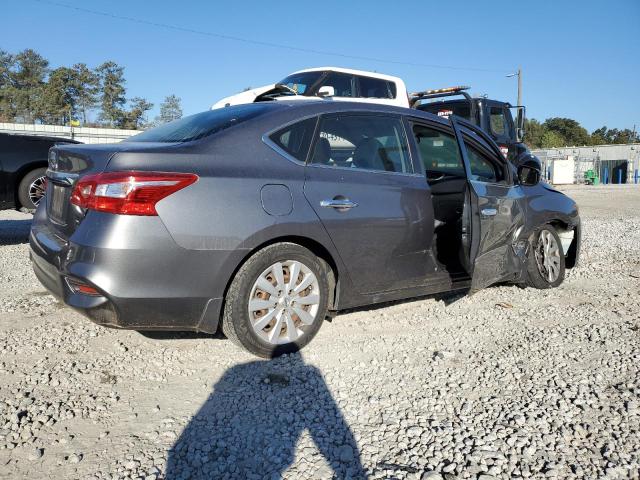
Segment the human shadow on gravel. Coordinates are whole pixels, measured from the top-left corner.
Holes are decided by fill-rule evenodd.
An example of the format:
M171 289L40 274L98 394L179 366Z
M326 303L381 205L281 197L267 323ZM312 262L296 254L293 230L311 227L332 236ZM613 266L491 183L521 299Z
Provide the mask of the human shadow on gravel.
M362 479L366 477L353 434L331 394L320 371L315 367L305 364L301 355L296 353L265 361L255 361L235 366L226 371L205 403L191 420L169 452L165 480L198 479L279 479L292 464L296 454L296 447L302 433L308 431L317 449L310 445L302 447L301 452L305 460L304 469L316 478L332 477L330 471L318 472L319 452L331 468L336 479Z
M0 220L0 245L12 245L26 243L28 242L31 224L31 220Z

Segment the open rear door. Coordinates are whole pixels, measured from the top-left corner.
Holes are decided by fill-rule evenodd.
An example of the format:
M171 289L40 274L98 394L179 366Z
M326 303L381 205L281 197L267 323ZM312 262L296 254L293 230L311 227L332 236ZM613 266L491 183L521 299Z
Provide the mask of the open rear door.
M463 237L462 242L464 254L468 256L468 271L472 278L471 289L472 293L493 284L513 278L520 268L512 246L518 230L523 225L524 219L520 190L512 181L510 168L496 145L481 132L466 122L462 124L452 116L452 121L459 143L467 174L468 186L463 215Z

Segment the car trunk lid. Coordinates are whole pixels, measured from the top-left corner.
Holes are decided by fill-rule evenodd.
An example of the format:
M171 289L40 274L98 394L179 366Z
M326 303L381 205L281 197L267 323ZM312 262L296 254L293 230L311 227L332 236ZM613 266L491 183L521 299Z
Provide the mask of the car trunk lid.
M94 145L62 145L51 148L49 154L49 166L47 172L47 187L45 199L45 205L47 217L60 236L67 238L73 233L84 217L85 212L69 202L74 187L78 180L86 175L104 172L114 155L123 152L148 151L158 147L167 148L167 143L158 144L148 143L123 142L114 144Z

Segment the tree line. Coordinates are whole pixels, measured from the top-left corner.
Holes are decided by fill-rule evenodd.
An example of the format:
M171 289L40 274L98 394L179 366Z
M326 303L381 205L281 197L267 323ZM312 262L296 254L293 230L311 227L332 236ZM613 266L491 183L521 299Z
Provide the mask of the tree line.
M132 129L140 129L170 121L182 117L181 99L174 95L168 95L160 105L160 114L152 122L146 118L154 104L141 97L126 98L124 68L113 61L106 61L92 69L83 63L51 69L48 60L32 49L26 49L16 54L12 54L0 49L0 122L35 123L62 125L78 122L84 126L103 126ZM590 133L574 119L556 117L540 122L534 119L527 120L525 124L525 142L532 148L552 148L566 146L613 144L640 142L640 136L634 131L627 129L610 129L604 126Z
M634 130L626 129L620 130L616 128L610 129L605 126L597 129L590 133L575 120L567 118L554 117L546 120L542 123L534 119L526 120L525 125L525 142L531 149L544 148L552 148L570 146L600 145L611 144L623 144L640 142L640 135Z
M142 129L182 117L181 99L174 95L168 95L160 105L160 115L150 122L147 117L154 104L141 97L126 98L124 68L113 61L106 61L92 69L82 62L69 67L64 66L53 69L49 67L49 61L32 49L26 49L15 55L0 49L0 122L37 123L60 125L78 124L85 126Z

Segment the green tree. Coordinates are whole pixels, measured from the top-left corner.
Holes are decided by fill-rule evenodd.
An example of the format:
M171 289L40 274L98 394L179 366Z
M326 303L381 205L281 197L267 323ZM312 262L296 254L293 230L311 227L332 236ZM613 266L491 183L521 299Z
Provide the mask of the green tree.
M100 82L100 102L101 108L100 119L111 126L119 125L126 121L126 114L123 108L126 102L125 95L126 91L125 87L124 68L111 61L107 61L97 67L96 72Z
M16 114L15 99L15 89L13 83L13 71L15 64L15 56L3 50L0 50L0 121L6 122L13 121Z
M73 80L72 87L74 103L78 117L82 118L83 125L87 123L87 112L97 107L99 103L100 79L97 73L88 68L86 64L82 63L78 63L72 67L73 75Z
M27 49L15 55L15 69L11 74L13 86L13 96L15 103L16 119L26 123L31 123L40 117L40 109L45 81L48 71L48 61L43 57L31 49Z
M612 143L610 141L609 129L605 126L595 130L591 134L591 145L600 145Z
M160 106L160 113L158 117L156 117L156 124L162 124L167 123L174 120L182 118L183 113L181 105L181 99L173 94L166 97Z
M591 139L589 134L586 129L581 126L576 120L565 118L554 117L546 120L543 124L546 130L552 131L565 140L564 146L568 146L589 145Z
M125 114L123 122L118 125L123 128L136 130L143 128L147 125L147 120L146 116L147 112L153 108L153 103L148 102L146 99L139 97L135 97L130 100L131 106L130 110Z
M65 67L60 67L51 71L47 82L44 86L39 108L40 106L40 119L46 123L66 125L75 115L77 111L74 93L75 75L72 69Z
M617 144L624 144L640 142L640 136L636 132L629 129L618 130L614 129L616 131L612 139L612 143Z
M566 140L558 133L552 130L546 130L542 136L541 141L541 148L553 148L558 147L567 146Z
M534 119L525 119L525 136L524 141L531 149L542 148L542 139L544 134L546 130L543 126L538 120Z

